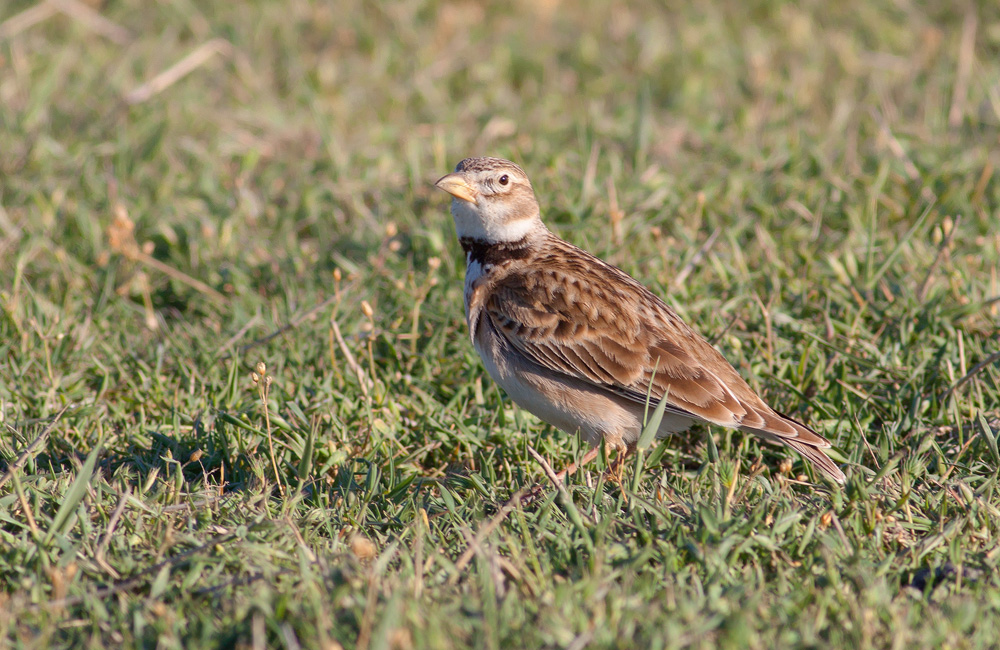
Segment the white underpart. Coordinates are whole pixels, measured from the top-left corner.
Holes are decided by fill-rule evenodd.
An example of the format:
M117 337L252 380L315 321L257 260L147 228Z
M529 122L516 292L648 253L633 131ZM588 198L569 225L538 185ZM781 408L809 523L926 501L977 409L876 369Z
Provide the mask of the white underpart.
M452 201L451 210L454 220L458 237L475 239L484 241L488 243L496 243L517 241L523 238L532 231L541 226L541 222L537 215L512 220L508 220L504 214L492 214L489 209L485 209L479 204L473 204L457 198Z

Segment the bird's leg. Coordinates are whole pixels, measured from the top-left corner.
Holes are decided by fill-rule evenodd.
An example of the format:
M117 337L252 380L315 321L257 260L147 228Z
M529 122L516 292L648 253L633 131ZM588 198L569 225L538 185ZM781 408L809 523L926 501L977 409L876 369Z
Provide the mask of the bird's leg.
M581 459L578 463L572 463L555 475L562 482L566 477L575 473L578 469L592 461L600 452L600 446L599 445L590 449Z
M572 475L580 468L593 460L600 452L600 447L599 445L592 448L582 457L578 463L572 463L555 475L556 480L560 483L564 481L566 477ZM529 505L538 499L544 492L544 483L538 483L520 499L523 507Z
M625 462L636 451L636 443L633 442L617 447L617 454L604 473L604 477L620 485L622 480L622 474ZM572 475L579 469L593 460L601 452L601 444L591 448L578 462L572 463L555 475L556 482L563 482L567 476ZM526 507L541 497L545 490L545 483L538 483L532 489L520 497L521 505ZM511 503L508 501L505 506Z
M632 455L636 448L636 443L632 442L618 448L618 453L608 468L605 473L605 477L620 485L621 484L623 467L626 459Z

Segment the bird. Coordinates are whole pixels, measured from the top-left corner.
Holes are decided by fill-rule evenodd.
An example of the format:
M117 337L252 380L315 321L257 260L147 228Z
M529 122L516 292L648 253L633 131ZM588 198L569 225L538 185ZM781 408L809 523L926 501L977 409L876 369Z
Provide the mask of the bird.
M526 172L514 162L494 157L469 157L458 163L454 172L441 177L434 185L452 196L450 211L465 258L464 307L470 338L489 375L518 406L566 433L579 435L592 447L579 464L593 460L603 443L623 458L638 442L650 404L666 403L657 438L684 431L697 422L742 430L794 450L834 483L845 484L845 474L824 451L832 444L807 425L768 406L716 348L680 318L670 306L629 274L553 234L543 223L539 204Z

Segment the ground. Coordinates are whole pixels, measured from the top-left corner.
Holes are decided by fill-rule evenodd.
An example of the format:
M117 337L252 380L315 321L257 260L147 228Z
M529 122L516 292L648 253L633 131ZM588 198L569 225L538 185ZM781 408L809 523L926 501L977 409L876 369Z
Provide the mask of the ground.
M618 2L539 0L489 3L419 0L379 3L12 0L0 8L0 645L12 647L554 648L995 647L1000 631L1000 496L997 485L1000 402L1000 6L993 2ZM530 174L551 229L638 277L712 340L769 402L827 435L850 479L844 489L827 484L792 454L735 432L705 426L652 445L625 468L621 484L602 479L606 456L555 491L538 457L558 470L587 449L515 408L485 374L468 338L462 312L463 263L443 195L431 184L465 156L489 154L516 160ZM544 497L531 506L502 508L509 497L542 482Z

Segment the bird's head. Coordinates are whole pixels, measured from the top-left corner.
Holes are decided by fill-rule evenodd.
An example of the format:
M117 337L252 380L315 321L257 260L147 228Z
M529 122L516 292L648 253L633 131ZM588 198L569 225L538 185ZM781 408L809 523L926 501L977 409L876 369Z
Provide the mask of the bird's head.
M451 210L459 238L476 240L491 244L515 242L545 228L541 224L539 207L529 180L524 171L515 163L497 158L480 157L463 159L456 167L456 171L438 180L435 185L453 196Z

